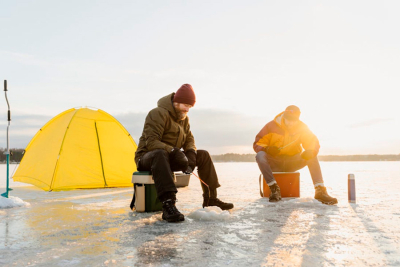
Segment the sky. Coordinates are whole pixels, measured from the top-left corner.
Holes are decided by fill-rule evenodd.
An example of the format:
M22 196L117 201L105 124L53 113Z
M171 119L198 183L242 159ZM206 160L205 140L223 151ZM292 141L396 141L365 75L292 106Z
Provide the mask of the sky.
M399 88L400 84L400 35L398 31L400 2L396 1L84 1L0 1L0 80L8 80L8 98L11 106L12 118L9 135L11 147L24 148L39 129L54 116L73 107L89 106L104 110L118 119L138 142L147 113L156 106L158 99L175 91L185 82L193 86L198 101L188 114L198 149L207 149L211 154L234 153L254 153L252 146L255 137L261 128L289 105L298 105L301 110L301 119L320 140L320 155L379 154L400 154ZM0 112L0 147L6 147L7 105L3 96Z

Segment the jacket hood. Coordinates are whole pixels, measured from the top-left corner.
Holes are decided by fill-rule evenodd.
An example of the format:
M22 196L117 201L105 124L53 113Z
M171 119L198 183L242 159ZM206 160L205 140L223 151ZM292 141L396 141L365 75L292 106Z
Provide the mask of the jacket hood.
M283 112L279 113L279 114L275 116L274 120L280 127L285 128L284 124L283 123L283 113L285 112Z
M283 116L284 112L280 112L274 119L275 123L277 123L279 126L280 127L285 130L288 131L288 129L284 123L283 122ZM289 131L291 132L295 132L300 129L305 126L304 125L302 121L299 120L299 122L294 128Z
M172 93L168 95L163 97L158 100L157 105L158 107L166 109L173 118L176 119L176 114L175 110L173 106L173 101L172 101L174 97L175 93Z

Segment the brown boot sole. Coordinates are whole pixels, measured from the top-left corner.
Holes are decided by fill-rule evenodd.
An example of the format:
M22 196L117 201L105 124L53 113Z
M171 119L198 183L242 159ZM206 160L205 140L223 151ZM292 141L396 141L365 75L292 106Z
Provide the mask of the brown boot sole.
M280 199L269 199L269 202L276 202L281 201L281 197Z
M315 200L317 200L324 204L329 205L335 205L339 202L336 200L328 201L324 201L317 199Z

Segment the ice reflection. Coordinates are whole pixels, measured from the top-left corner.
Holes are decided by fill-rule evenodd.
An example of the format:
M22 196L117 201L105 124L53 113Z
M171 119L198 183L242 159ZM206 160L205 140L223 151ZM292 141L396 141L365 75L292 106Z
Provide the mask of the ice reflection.
M139 262L146 264L171 263L171 259L172 260L177 258L178 253L177 249L178 245L179 236L175 234L170 229L169 233L158 236L154 240L146 242L140 246L137 250L137 254Z
M272 250L265 259L264 264L271 266L282 264L293 266L298 266L301 264L306 243L308 239L310 234L309 230L314 216L313 214L307 213L301 210L296 211L292 211L285 224L280 230L280 234L274 243Z
M362 222L351 206L353 204L347 204L340 207L339 213L330 216L331 220L330 228L326 233L328 244L325 258L343 265L362 266L368 266L371 262L376 261L383 263L387 265L387 261L385 257L385 254L380 251L374 239L369 230L365 228ZM342 227L342 225L346 225L351 220L351 228L346 227ZM368 247L364 245L368 243Z

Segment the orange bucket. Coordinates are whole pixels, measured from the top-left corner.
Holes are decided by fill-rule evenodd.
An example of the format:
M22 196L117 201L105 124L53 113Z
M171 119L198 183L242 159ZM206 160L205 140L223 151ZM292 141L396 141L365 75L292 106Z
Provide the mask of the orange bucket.
M281 196L282 198L287 197L300 197L300 173L298 172L273 172L273 175L276 181L280 188L281 192ZM261 192L263 197L269 197L270 193L270 190L268 185L266 183L264 178L263 180L262 175L260 177L263 181L263 193Z

